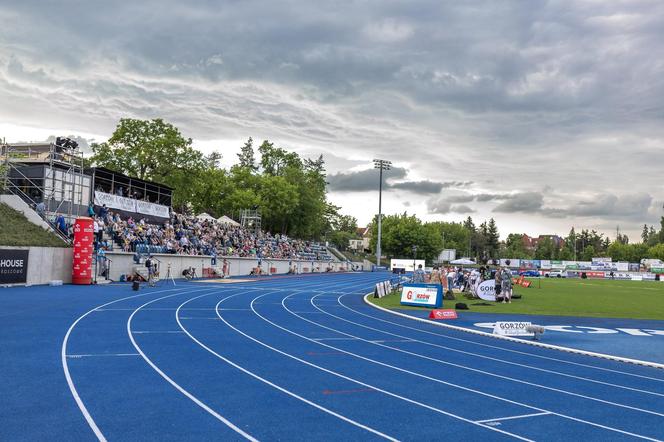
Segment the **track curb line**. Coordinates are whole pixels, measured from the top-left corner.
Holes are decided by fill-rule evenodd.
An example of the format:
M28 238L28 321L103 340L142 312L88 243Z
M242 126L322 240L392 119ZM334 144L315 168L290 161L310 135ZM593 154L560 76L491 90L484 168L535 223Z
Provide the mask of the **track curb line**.
M368 300L368 296L373 296L373 292L369 292L363 298L364 302L373 308L395 315L436 326L464 332L522 344L561 351L620 362L660 369L664 369L664 364L657 363L593 352L566 347L532 341L524 340L506 336L495 335L490 333L463 327L437 322L431 321L392 310L376 305Z

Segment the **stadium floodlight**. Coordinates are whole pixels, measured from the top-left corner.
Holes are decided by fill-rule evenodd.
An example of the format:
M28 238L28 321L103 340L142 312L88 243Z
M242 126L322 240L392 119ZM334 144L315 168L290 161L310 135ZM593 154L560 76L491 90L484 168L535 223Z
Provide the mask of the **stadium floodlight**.
M377 266L380 266L381 254L381 247L382 227L381 223L382 219L382 193L383 171L386 170L390 170L392 164L390 161L378 159L374 159L373 161L375 169L379 169L379 203L378 226L378 232L376 253L377 259Z

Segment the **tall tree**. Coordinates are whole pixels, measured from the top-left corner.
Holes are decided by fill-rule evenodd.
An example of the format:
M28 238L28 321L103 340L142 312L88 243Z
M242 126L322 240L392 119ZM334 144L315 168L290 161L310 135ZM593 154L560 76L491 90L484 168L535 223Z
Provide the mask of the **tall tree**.
M494 219L492 217L488 224L486 237L487 245L487 251L490 257L494 258L498 258L498 253L500 242L498 229Z
M241 153L237 154L239 162L239 166L247 168L254 172L258 169L255 158L253 146L253 140L250 136L241 148Z
M193 148L191 139L183 137L178 128L160 119L142 120L125 118L121 119L114 132L107 142L91 145L93 153L91 160L94 165L105 167L127 175L168 185L175 188L173 205L182 210L193 197L196 187L188 185L195 181L208 166L204 154Z

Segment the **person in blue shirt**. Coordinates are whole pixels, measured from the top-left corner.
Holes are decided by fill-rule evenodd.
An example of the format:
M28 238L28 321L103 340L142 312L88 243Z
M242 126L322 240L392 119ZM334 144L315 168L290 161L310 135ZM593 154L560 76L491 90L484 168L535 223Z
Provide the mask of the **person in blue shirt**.
M419 263L418 268L414 273L413 276L413 283L424 283L425 272L423 271L421 263L420 265Z
M67 234L67 227L65 219L63 215L61 214L57 216L56 223L58 227L58 228L61 232Z

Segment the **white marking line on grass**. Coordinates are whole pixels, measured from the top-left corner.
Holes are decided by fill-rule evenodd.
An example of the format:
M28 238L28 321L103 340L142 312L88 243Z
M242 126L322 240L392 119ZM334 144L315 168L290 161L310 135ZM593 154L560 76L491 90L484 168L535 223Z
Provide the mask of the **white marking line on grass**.
M441 414L475 425L513 437L522 440L533 441L524 437L495 428L488 427L484 425L478 424L471 420L455 414L409 398L399 395L334 371L325 368L273 347L251 336L228 323L224 318L219 315L224 323L240 334L257 343L273 351L295 360L301 363L365 387L373 389L384 394ZM277 324L271 321L258 313L253 307L255 300L268 294L265 294L255 298L250 304L256 315L263 320L275 327L306 340L334 349L338 349L323 343L315 341ZM368 359L342 350L338 350L344 353L355 356L362 359ZM533 407L527 407L542 411L546 411Z
M340 352L378 365L383 366L418 377L426 379L456 388L482 395L542 412L548 411L555 415L569 419L578 422L643 439L657 441L656 439L593 422L555 412L530 405L466 387L447 382L437 378L432 377L375 360L320 342L315 343ZM328 329L347 336L354 336L349 334L327 327L300 316L294 314L286 307L285 302L292 295L288 295L282 299L283 308L295 316L307 322L309 322L322 328ZM310 341L312 340L266 319L264 319L277 327L302 338ZM661 415L660 413L644 410L639 410L647 413ZM618 405L627 408L635 408L623 405ZM390 348L381 344L374 344L385 347ZM458 364L447 363L451 365L456 365ZM602 403L607 401L598 400ZM357 339L363 340L361 337ZM544 388L552 388L541 386Z
M421 340L375 328L334 315L319 308L319 304L312 301L317 298L315 295L311 301L313 306L323 312L332 317L351 324L387 335L411 340L415 342L437 348L441 348L447 350L480 358L538 371L589 382L638 392L640 393L664 397L664 394L621 385L597 380L533 366L514 362L498 358L462 350ZM497 377L512 380L514 379L500 375L496 375ZM342 295L338 299L339 304L342 305L341 301ZM374 342L390 342L388 341L371 341ZM396 351L404 351L399 349L393 349ZM472 367L467 369L474 370ZM520 379L515 381L522 382Z
M431 321L427 319L416 317L382 307L370 302L367 298L374 293L368 293L363 298L365 303L371 307L393 315L435 326L463 332L473 334L481 335L495 339L504 340L521 344L562 351L564 352L594 357L656 368L664 369L664 364L659 364L643 361L584 351L571 348L503 336L472 329ZM360 312L342 304L345 308L363 316L369 317L379 321L389 323L401 327L444 338L481 346L525 355L537 358L545 359L593 369L626 375L660 382L664 382L664 379L656 378L603 367L599 367L567 360L544 356L501 347L460 338L448 335L443 335L429 331L415 328L371 316Z
M543 412L541 413L536 413L528 414L513 416L499 418L480 420L474 422L479 423L481 423L479 424L490 422L494 422L508 420L525 418L532 417L547 415L548 415L552 414L548 412Z
M164 299L172 297L177 295L169 295L148 302L137 308L129 317L126 325L127 333L134 347L148 364L164 379L184 395L200 407L216 418L228 427L246 439L254 442L258 442L258 440L238 427L201 401L188 391L174 381L146 356L135 340L131 329L131 325L134 315L144 307L154 302Z
M182 324L179 320L178 314L179 308L176 312L176 320L184 332L198 345L226 363L238 369L244 373L282 392L311 406L346 422L370 432L391 441L396 441L398 440L379 431L355 421L347 417L335 412L309 400L266 379L254 373L223 356L219 354L204 344L192 335ZM219 304L227 299L238 295L231 295L220 300L215 307L219 316ZM188 302L208 295L203 295L190 299L180 306L181 307ZM220 315L219 319L224 320Z
M157 293L172 291L177 289L169 289L158 291L145 293L122 298L102 304L78 317L70 326L66 333L61 346L61 362L66 380L71 393L83 416L99 441L106 441L105 437L90 414L87 408L84 404L75 386L68 367L67 360L67 346L69 338L73 330L80 321L93 312L98 309L125 300L149 295Z

